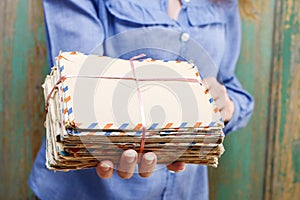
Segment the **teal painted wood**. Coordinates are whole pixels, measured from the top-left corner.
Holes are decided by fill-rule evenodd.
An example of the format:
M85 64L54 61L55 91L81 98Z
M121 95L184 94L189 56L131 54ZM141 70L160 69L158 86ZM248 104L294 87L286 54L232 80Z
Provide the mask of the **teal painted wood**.
M211 199L263 199L264 193L264 181L266 150L266 139L268 119L268 110L270 71L272 56L272 48L274 1L260 1L256 3L261 11L260 18L256 21L243 20L243 35L241 55L236 72L238 77L245 89L249 91L255 98L255 108L253 116L250 122L246 128L231 134L225 138L225 155L221 158L219 168L209 170L210 182L210 193Z
M226 138L225 143L226 152L221 159L219 168L209 170L211 199L264 199L294 199L300 195L300 126L300 107L300 69L300 57L299 18L300 2L296 0L273 0L256 2L261 8L261 19L257 21L243 21L243 46L237 70L237 75L246 89L255 96L256 106L253 118L247 128L232 134ZM0 157L1 162L0 175L2 182L0 189L0 199L30 199L32 195L27 184L27 179L36 153L44 136L43 119L44 119L42 94L40 86L47 70L43 19L41 2L33 0L1 0L0 5L0 45L1 49L0 64L0 148L1 152ZM276 13L275 26L273 30L273 11L276 1ZM266 164L266 149L268 149L268 155ZM272 84L270 88L270 73ZM270 92L270 102L268 101Z
M300 113L300 25L300 2L297 0L289 0L287 1L281 0L276 2L276 14L274 32L274 47L272 69L272 82L270 108L270 114L269 118L270 124L268 142L268 162L266 168L266 190L265 199L299 199L300 195Z
M1 152L0 156L1 164L0 172L2 183L0 189L0 199L29 199L31 194L27 183L28 176L32 166L33 161L44 135L42 104L42 92L40 87L46 72L47 67L46 62L46 54L42 7L40 1L30 0L5 0L0 2L0 24L1 30L0 35L1 55L0 59L1 63L0 68L1 75L0 86L0 124L1 130L0 139L0 148Z

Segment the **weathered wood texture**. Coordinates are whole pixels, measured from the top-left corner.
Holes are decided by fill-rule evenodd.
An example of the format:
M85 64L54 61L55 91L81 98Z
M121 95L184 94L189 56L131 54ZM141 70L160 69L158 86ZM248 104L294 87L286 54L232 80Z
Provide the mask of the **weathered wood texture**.
M239 78L245 87L254 95L256 102L255 111L251 122L246 129L232 134L226 139L225 144L227 151L221 161L221 166L217 169L210 169L211 186L211 199L299 199L300 195L300 84L300 13L300 2L296 0L281 0L279 1L260 1L261 11L260 21L252 23L244 20L243 35L243 46L240 60L237 71Z
M300 0L278 0L276 4L274 30L272 70L271 85L269 125L268 138L268 157L266 165L266 188L265 199L276 200L286 199L288 200L300 198L300 25Z
M261 10L260 21L243 21L243 40L241 56L237 70L237 75L246 89L254 95L256 103L254 115L246 129L230 134L225 141L226 153L221 159L219 168L209 170L211 199L297 199L300 195L300 101L300 32L299 28L300 16L300 2L296 0L256 1ZM33 161L44 135L44 129L42 123L44 117L42 109L42 95L40 86L47 71L44 28L41 1L29 0L1 0L0 5L0 46L1 50L0 63L0 126L1 130L0 139L1 160L0 175L2 183L0 189L0 199L29 199L33 196L27 184L27 180Z
M218 169L209 169L210 183L210 193L211 199L219 200L222 199L263 199L264 187L264 170L266 154L266 137L268 121L269 89L270 75L272 55L272 44L273 26L274 6L275 0L269 1L255 1L260 11L260 15L259 19L255 21L247 20L243 19L243 37L241 54L236 72L238 77L245 89L251 93L255 99L255 106L254 113L250 122L245 129L232 133L225 138L225 154L221 159Z
M0 126L1 130L0 137L0 161L1 165L0 170L1 181L0 194L0 199L29 199L31 194L27 182L28 177L36 154L38 150L44 135L43 121L41 84L47 69L46 64L46 53L43 20L43 15L41 1L31 0L0 0L0 46L1 50L0 63Z

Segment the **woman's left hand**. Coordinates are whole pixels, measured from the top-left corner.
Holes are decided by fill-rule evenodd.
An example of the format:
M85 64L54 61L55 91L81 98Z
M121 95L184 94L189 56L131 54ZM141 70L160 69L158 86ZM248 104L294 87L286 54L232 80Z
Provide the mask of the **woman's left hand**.
M230 120L233 114L234 110L234 104L229 97L227 91L226 87L218 82L215 77L210 77L203 80L204 84L209 91L209 92L212 96L219 110L224 121L227 122Z

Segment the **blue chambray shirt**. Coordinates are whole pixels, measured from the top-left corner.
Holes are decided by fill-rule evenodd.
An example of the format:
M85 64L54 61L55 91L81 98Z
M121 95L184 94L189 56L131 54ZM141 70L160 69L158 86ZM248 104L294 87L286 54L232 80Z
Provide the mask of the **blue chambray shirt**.
M236 0L225 0L216 4L209 0L182 0L182 8L176 21L170 18L167 13L168 0L49 0L44 0L45 20L49 58L51 67L60 50L65 51L79 51L87 53L100 53L114 57L129 58L140 53L145 53L149 56L156 59L180 59L193 60L197 66L209 67L202 71L202 76L216 76L226 87L229 95L235 106L235 110L231 120L226 125L224 129L225 134L246 126L254 107L253 98L244 90L234 74L236 63L239 55L241 38L240 19ZM122 179L115 173L111 179L102 179L97 176L95 169L90 169L65 172L54 172L45 168L45 141L38 154L29 179L29 184L37 196L42 199L144 199L200 199L204 200L208 199L208 186L207 167L199 165L187 165L185 171L178 173L172 173L160 165L150 178L141 178L137 173L130 179ZM206 51L209 54L203 57ZM211 59L206 59L208 55Z

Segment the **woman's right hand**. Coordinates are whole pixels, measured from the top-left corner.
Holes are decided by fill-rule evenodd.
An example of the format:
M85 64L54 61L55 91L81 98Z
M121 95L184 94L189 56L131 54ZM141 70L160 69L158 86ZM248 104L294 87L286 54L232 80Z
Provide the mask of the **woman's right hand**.
M140 176L145 178L151 176L156 166L157 162L157 157L154 152L150 152L143 154L140 164L138 161L138 153L134 150L130 149L125 151L124 151L120 159L117 169L118 174L121 178L128 179L132 177L137 163L138 163L138 170ZM111 178L114 172L114 165L111 161L107 160L104 160L99 162L96 169L97 173L100 178ZM184 170L185 166L186 165L182 162L175 162L167 166L167 167L170 171L174 172L178 172Z

